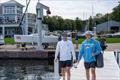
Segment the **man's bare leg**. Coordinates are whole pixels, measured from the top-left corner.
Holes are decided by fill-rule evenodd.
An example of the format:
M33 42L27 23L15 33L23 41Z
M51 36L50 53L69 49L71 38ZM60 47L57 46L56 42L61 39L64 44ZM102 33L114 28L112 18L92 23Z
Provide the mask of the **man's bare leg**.
M70 80L71 76L70 67L66 67L67 76L67 80Z
M95 68L91 68L91 80L96 80L96 75Z
M61 68L61 72L62 74L63 80L65 80L65 68Z
M86 76L87 80L91 80L90 79L89 69L86 69Z

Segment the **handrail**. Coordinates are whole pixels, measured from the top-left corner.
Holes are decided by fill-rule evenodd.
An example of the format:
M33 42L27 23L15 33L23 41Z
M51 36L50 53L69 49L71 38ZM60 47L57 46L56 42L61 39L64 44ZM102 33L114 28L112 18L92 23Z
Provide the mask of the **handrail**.
M120 50L115 50L114 53L115 53L115 57L120 68Z

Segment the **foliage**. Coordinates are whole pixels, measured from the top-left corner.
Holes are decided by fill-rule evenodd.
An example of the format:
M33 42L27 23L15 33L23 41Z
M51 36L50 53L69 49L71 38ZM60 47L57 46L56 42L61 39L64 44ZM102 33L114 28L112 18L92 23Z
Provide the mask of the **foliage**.
M100 13L97 13L96 16L93 17L89 16L91 17L87 20L81 20L79 17L79 16L74 19L76 20L70 19L64 19L60 16L50 16L52 17L48 16L44 16L44 21L43 21L46 25L47 23L50 31L59 30L73 30L71 31L75 30L80 31L84 31L85 30L85 26L88 25L87 29L88 28L90 28L86 30L93 30L93 28L95 25L103 23L109 20L111 20L120 21L120 2L119 5L112 9L114 10L110 13L108 13L104 15Z
M63 18L59 16L55 16L49 17L51 16L45 16L44 19L43 23L48 24L49 29L50 31L59 30L73 30L71 31L76 30L81 31L84 27L82 25L83 21L78 18L78 16L75 20L69 19L63 19Z
M106 38L106 43L120 43L120 38ZM79 38L78 43L80 44L86 39L83 38ZM75 45L75 39L73 38L72 40Z
M15 42L13 38L6 38L4 39L5 43L6 44L14 44Z
M111 13L111 17L113 20L120 21L120 3L119 1L119 5L114 8L113 7L113 12Z

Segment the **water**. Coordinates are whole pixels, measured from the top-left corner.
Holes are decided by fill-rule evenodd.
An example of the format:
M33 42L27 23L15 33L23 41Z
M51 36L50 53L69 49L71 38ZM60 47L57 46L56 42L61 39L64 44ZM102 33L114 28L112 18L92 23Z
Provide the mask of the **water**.
M47 79L52 80L51 78L53 75L53 66L49 66L51 65L47 63L49 63L48 60L0 60L0 80L49 80Z

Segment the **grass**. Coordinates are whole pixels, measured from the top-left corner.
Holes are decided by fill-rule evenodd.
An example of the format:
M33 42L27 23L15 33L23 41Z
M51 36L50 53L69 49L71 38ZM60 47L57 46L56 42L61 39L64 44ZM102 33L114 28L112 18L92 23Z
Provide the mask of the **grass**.
M80 44L85 40L84 38L80 38L78 41L79 45ZM72 40L75 45L75 39L73 38Z
M120 38L107 38L106 41L108 43L120 43Z
M6 38L4 39L5 43L6 44L16 44L16 43L13 38ZM30 42L29 42L25 42L23 43L30 44Z
M6 44L15 44L15 42L13 38L6 38L4 39L5 43Z
M107 43L120 43L120 38L106 38ZM15 44L15 42L13 38L5 38L4 41L5 39L5 44ZM84 38L80 38L78 41L79 45L80 44L85 40ZM73 43L75 43L75 39L74 38L72 39Z
M106 42L109 43L120 43L120 38L106 38ZM85 40L84 38L80 38L78 41L79 44L83 43L81 42ZM73 43L75 43L75 39L73 37Z

